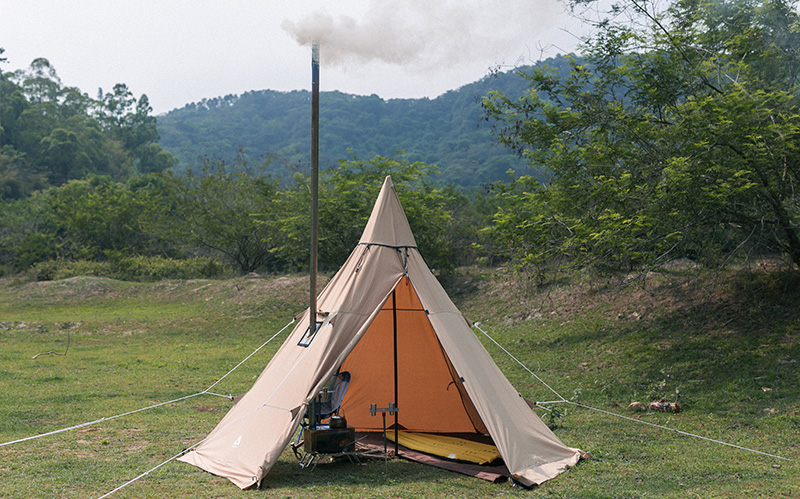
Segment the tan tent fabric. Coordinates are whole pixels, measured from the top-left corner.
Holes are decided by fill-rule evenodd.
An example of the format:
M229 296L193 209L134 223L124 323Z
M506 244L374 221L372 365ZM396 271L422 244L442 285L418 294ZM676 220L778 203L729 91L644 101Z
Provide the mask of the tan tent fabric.
M305 407L332 374L342 369L351 372L351 382L342 404L343 415L359 430L382 429L381 417L368 415L371 402L382 408L395 401L394 326L397 322L397 348L398 424L409 430L436 433L481 432L490 434L514 478L525 485L538 484L552 478L580 459L580 451L565 446L536 415L504 377L422 259L390 178L387 177L358 246L318 297L318 312L323 324L307 346L299 346L308 329L308 313L301 314L299 322L252 387L195 449L179 459L226 478L242 488L251 487L266 475L299 427Z

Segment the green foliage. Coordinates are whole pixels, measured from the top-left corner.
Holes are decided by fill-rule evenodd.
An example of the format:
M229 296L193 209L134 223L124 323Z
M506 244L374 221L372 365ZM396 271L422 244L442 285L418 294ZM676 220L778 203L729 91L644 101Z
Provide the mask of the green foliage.
M71 180L80 180L92 175L107 175L120 182L137 173L160 172L175 165L177 160L158 145L157 123L145 94L136 100L124 84L115 85L114 91L100 100L93 100L76 88L64 86L48 59L38 58L25 70L0 74L0 189L0 199L18 199L28 195L35 190L53 186L57 187Z
M800 24L792 3L781 0L716 2L679 1L660 11L650 2L622 2L640 22L627 25L613 19L602 24L598 35L586 42L585 60L573 59L569 73L540 69L524 76L531 88L520 100L494 92L483 101L501 142L525 155L534 167L548 169L552 175L546 186L534 187L530 178L520 177L498 191L506 204L499 212L492 235L513 244L505 248L519 262L534 262L539 268L552 263L556 251L568 262L596 267L635 268L685 256L713 266L752 254L781 252L800 266L800 199L794 186L800 181L798 87Z
M93 259L112 258L117 255L124 254L146 253L150 239L141 228L138 217L146 208L148 200L137 196L122 185L114 182L108 177L92 177L88 180L74 180L50 192L51 199L52 215L58 222L65 241L62 251L69 256Z
M108 276L112 273L110 262L99 262L83 260L68 260L58 259L38 262L29 267L23 275L27 278L36 281L49 281L68 278L78 276Z
M0 265L4 269L4 273L12 273L22 270L35 263L57 257L58 248L57 235L57 223L53 220L49 195L38 192L31 196L14 202L0 202Z
M403 156L396 158L377 156L367 161L356 159L340 162L337 168L325 170L321 175L319 201L319 249L318 262L321 269L334 270L342 264L357 243L369 217L375 200L386 176L390 174L421 252L430 266L447 272L461 262L462 255L456 255L456 247L467 248L477 229L473 224L476 219L465 216L476 212L464 209L465 218L454 217L453 210L468 203L468 197L456 189L436 187L430 180L435 170L433 166L408 160ZM303 268L309 264L309 190L307 177L296 173L294 187L282 191L276 201L277 217L269 221L268 211L259 217L282 233L283 244L275 251L294 267Z
M138 185L137 190L133 190L104 176L92 176L87 180L73 180L60 187L37 192L26 198L0 204L0 263L8 272L21 271L35 263L55 259L88 259L101 261L136 255L155 255L169 253L171 248L157 236L145 231L143 223L147 214L151 212L160 193L153 190L153 180L149 184L146 176L136 177L132 185Z
M222 256L245 273L260 269L275 270L278 265L274 250L281 240L281 236L273 224L262 223L256 218L256 214L269 218L277 215L274 206L279 184L265 173L271 162L272 158L259 165L251 166L240 155L232 166L223 161L208 161L200 172L189 171L183 176L168 174L164 176L163 190L155 207L148 216L148 231L170 241L187 251L203 251Z
M43 176L32 172L31 166L23 154L19 153L10 146L5 146L0 151L0 199L12 200L21 198L28 193L40 189L46 184Z
M567 237L570 229L563 219L564 215L550 210L548 197L552 191L544 188L534 177L521 176L510 184L498 183L494 185L495 193L500 202L491 226L486 226L481 229L481 243L483 251L503 261L512 261L532 271L538 280L543 280L553 266L558 266L567 253Z
M284 185L270 173L274 159L269 157L262 164L250 165L242 155L231 165L221 161L207 161L203 170L180 176L168 173L135 175L122 184L107 176L91 176L85 180L71 180L64 185L0 204L0 263L4 273L15 273L41 262L79 260L110 263L118 273L122 262L129 262L132 257L166 256L177 259L205 255L237 268L241 273L308 268L310 203L306 177L296 171L293 184ZM472 244L479 228L486 224L494 208L481 193L469 195L453 187L437 187L430 181L433 166L401 159L378 157L368 160L342 161L338 168L323 171L321 184L319 265L324 270L338 269L358 241L384 178L391 174L420 248L431 266L446 272L458 265L471 264L477 256ZM50 275L50 271L33 271Z

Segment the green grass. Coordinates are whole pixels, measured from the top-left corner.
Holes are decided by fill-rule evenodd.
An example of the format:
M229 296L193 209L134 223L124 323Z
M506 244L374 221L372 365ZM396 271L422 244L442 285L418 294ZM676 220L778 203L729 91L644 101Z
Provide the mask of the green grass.
M532 491L486 482L405 461L321 464L313 473L302 470L288 451L266 477L263 489L243 492L226 480L174 461L117 493L112 497L482 497L505 496L583 498L630 497L800 497L800 320L800 279L792 273L739 273L700 279L678 273L651 276L644 286L621 287L600 282L569 282L538 289L488 271L466 270L445 282L460 309L568 400L792 459L783 461L619 419L571 405L559 405L555 432L566 444L588 451L594 457ZM60 281L33 283L0 280L0 443L111 416L204 390L305 308L307 278L289 277L132 283L93 277L78 277ZM98 497L164 461L206 436L231 405L228 399L202 395L184 401L40 439L0 447L0 498ZM521 393L532 400L553 400L556 396L479 333L497 363ZM285 338L284 334L214 388L215 393L238 394L247 390ZM678 414L628 412L629 402L678 401L684 410Z

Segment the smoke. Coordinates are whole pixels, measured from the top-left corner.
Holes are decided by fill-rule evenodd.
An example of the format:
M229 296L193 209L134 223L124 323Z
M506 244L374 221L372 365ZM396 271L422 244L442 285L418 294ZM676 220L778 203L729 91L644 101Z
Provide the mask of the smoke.
M539 41L543 33L551 28L558 14L564 10L555 0L434 0L406 0L399 2L372 0L360 20L347 15L332 16L323 10L297 21L285 20L281 27L294 37L299 44L310 46L313 40L319 40L321 47L321 59L325 64L336 65L353 61L366 63L376 61L396 65L413 65L418 69L442 68L477 59L497 58L514 51L512 57L519 57L526 46Z

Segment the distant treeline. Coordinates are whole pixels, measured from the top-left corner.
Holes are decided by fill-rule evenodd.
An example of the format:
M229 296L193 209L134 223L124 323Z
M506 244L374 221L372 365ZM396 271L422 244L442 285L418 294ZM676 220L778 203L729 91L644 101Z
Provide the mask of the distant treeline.
M289 271L307 266L309 205L306 150L311 138L308 93L254 92L191 104L156 121L145 94L136 99L123 83L93 99L78 89L63 85L54 68L44 58L35 60L27 70L0 73L0 276L25 272L43 280L71 273L101 273L123 278L183 277L189 275L216 275L222 272ZM379 97L356 97L334 92L324 94L321 143L325 155L321 186L319 267L337 269L357 241L385 175L392 175L420 247L431 266L446 271L460 265L493 260L487 244L478 244L496 209L496 199L484 188L462 187L492 181L521 159L504 149L494 146L487 127L481 127L480 94L499 81L519 94L525 82L500 74L436 99L382 101ZM173 140L186 140L185 149L171 147L177 154L192 158L181 164L164 146L157 125ZM443 175L439 166L417 159L434 151L448 167Z
M308 265L308 179L301 156L309 141L308 100L301 97L302 105L282 97L303 94L251 93L226 106L224 99L186 107L197 113L211 113L203 123L208 136L224 137L223 130L248 139L269 128L280 131L304 130L277 154L247 155L244 150L198 150L192 164L174 168L179 161L159 144L160 135L146 95L136 99L123 83L93 99L75 87L64 86L47 59L36 59L26 71L0 73L0 275L28 272L41 280L61 276L66 272L103 273L125 278L216 275L226 268L236 272L293 270ZM322 136L323 144L341 144L336 161L330 158L324 163L320 211L321 220L319 265L323 270L339 267L358 239L385 175L392 175L421 248L432 266L444 270L476 261L478 232L488 225L494 210L486 190L457 188L436 180L438 168L401 152L360 159L345 144L362 144L359 133L344 134L345 128L367 130L366 118L344 120L352 109L346 103L362 99L335 93L326 96L326 109L342 108L337 119L329 111ZM247 99L275 97L274 117L267 119L254 115L245 119L251 126L237 129L232 125L246 118L210 112L248 109ZM478 124L480 104L471 96L469 123ZM384 139L373 133L373 141L388 143L391 130L383 129ZM363 100L381 108L387 104L374 96ZM391 105L414 107L412 102L398 101ZM451 127L462 118L450 116ZM186 267L187 258L200 263ZM262 135L261 144L273 143ZM497 147L493 152L510 156ZM451 115L458 107L449 106Z
M289 179L274 177L267 172L274 158L252 166L241 156L229 164L223 161L209 162L199 171L191 170L180 176L169 173L136 174L123 183L104 175L94 175L41 191L22 199L0 205L0 274L27 272L38 280L65 277L70 269L129 279L218 275L226 269L231 272L278 272L307 268L309 251L309 196L308 177L296 171ZM385 175L392 175L418 243L429 264L442 271L473 262L479 257L474 243L494 212L491 199L479 192L467 194L460 189L436 186L429 181L432 169L428 165L399 158L376 157L368 161L350 160L322 173L320 197L320 232L319 265L322 270L334 270L340 266L359 239ZM187 268L186 260L197 262Z

